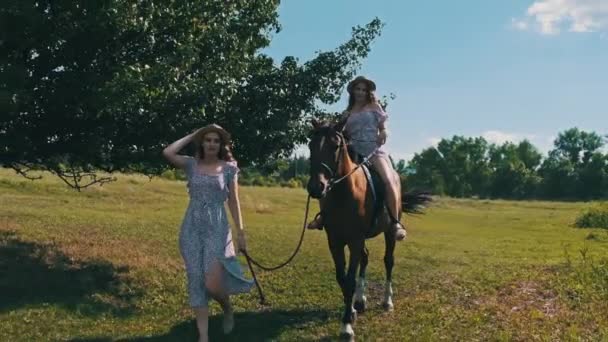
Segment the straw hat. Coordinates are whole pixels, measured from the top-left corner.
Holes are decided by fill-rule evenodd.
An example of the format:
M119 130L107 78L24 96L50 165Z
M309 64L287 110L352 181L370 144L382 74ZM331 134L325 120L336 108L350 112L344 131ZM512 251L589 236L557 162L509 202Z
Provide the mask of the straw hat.
M228 133L225 129L220 126L216 124L210 124L198 130L194 138L196 142L201 143L203 138L207 133L214 132L218 134L224 143L225 144L229 145L231 142L231 138L230 133Z
M349 83L347 87L347 91L351 94L354 87L356 84L364 82L367 86L369 92L377 90L376 89L376 83L371 80L363 76L358 76L350 82Z

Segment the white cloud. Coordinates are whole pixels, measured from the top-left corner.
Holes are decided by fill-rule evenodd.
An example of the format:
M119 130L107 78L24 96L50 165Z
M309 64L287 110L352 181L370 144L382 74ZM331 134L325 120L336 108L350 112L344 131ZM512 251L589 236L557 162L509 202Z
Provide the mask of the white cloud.
M432 146L437 147L437 146L442 139L437 137L432 137L428 139L427 138L427 143Z
M558 34L564 28L571 32L593 32L602 31L608 29L608 0L537 0L527 9L525 17L521 18L514 18L510 21L512 27L519 30L525 30L534 27L541 33L547 35Z
M554 144L553 144L556 137L556 136L551 135L553 136L548 136L538 137L534 139L531 139L532 144L538 148L544 155L554 148Z
M545 154L553 148L553 142L556 137L554 136L539 135L535 134L517 133L504 132L495 130L489 130L482 133L481 136L486 139L490 143L494 143L498 145L504 144L506 142L511 142L516 144L524 140L528 140L533 145L538 148L541 153Z
M529 27L529 23L525 20L512 18L511 21L511 27L517 30L524 31L528 29Z
M389 153L391 157L394 161L396 163L400 160L404 160L407 162L412 161L410 160L414 157L414 153L407 153L397 152L393 153L393 152L389 150Z
M514 143L524 139L525 137L524 135L512 133L503 132L494 130L490 130L482 133L482 137L486 139L489 143L502 144L506 142L512 142Z

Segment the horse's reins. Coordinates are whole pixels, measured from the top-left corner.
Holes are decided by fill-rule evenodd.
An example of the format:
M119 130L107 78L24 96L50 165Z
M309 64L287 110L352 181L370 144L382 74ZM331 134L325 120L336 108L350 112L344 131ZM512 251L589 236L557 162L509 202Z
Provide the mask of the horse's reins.
M255 284L258 290L261 305L268 305L264 294L253 268L253 264L257 266L261 269L267 271L272 271L277 270L285 266L290 263L299 251L302 245L307 223L309 208L310 200L310 196L309 194L307 201L302 232L300 236L299 242L296 248L290 257L284 262L276 266L271 267L265 266L261 264L250 256L246 250L241 250L246 259L253 278Z
M329 182L327 192L331 191L334 186L350 176L365 164L367 164L372 157L377 153L379 147L377 147L368 155L363 159L363 161L345 175L340 177L336 179L337 171L332 170L326 163L320 163L324 168L329 171L331 178ZM346 144L347 146L346 140L344 136L341 132L336 132L340 138L340 150L338 156L336 160L337 170L339 166L340 159L344 150L347 149Z
M329 192L334 186L350 176L365 164L368 164L369 168L369 160L376 155L380 147L377 147L369 154L354 168L345 175L336 179L334 178L337 172L333 170L325 163L320 163L326 170L328 170L331 176L326 192ZM347 149L347 145L346 140L341 131L336 132L341 139L340 145L340 149L336 161L336 171L339 166L340 158L342 155L344 149ZM386 209L389 216L392 221L400 224L400 222L391 212L385 204Z
M250 256L246 250L241 250L246 259L255 284L258 290L261 305L268 305L264 293L253 268L254 265L265 271L274 271L286 266L292 261L299 251L302 245L308 217L310 201L310 195L308 195L302 231L300 239L296 248L290 257L284 262L276 266L271 267L265 266L261 264ZM332 170L326 163L320 163L330 174L331 179L330 179L327 191L328 193L332 188L332 187L341 182L359 169L362 165L367 163L377 152L379 148L377 148L364 158L362 162L345 175L338 178L335 178L337 171ZM339 165L340 158L346 146L345 138L341 132L337 132L341 140L339 153L336 162L337 165Z

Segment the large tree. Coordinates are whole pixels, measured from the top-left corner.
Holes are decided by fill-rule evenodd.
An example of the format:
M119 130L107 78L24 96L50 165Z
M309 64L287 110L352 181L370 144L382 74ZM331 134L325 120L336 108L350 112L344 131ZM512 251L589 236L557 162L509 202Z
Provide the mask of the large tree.
M528 140L524 140L517 144L506 142L501 145L492 145L489 150L490 162L490 167L492 171L489 193L492 197L507 198L527 198L536 196L538 187L540 180L536 173L536 171L541 161L542 156L536 147L534 147Z
M420 154L416 154L410 163L409 168L413 170L413 174L407 178L410 186L423 188L456 197L467 197L473 195L485 195L490 176L487 153L488 147L487 141L483 137L473 138L468 138L461 136L455 136L450 139L442 139L437 146L423 150Z
M554 143L555 147L544 160L538 149L525 139L517 144L507 142L501 145L489 144L482 138L467 138L455 135L452 139L442 139L436 147L428 148L415 155L408 167L407 185L411 187L419 187L431 190L435 193L458 197L467 197L472 195L519 199L541 197L553 199L565 198L578 199L594 199L608 196L608 157L600 151L604 143L599 135L593 132L586 132L573 128L560 133Z
M554 149L550 151L548 157L543 163L539 171L542 181L542 191L545 196L556 198L573 198L588 199L604 197L608 195L608 158L599 151L604 144L601 136L594 132L586 132L573 127L559 134L554 143Z
M236 155L243 164L260 163L286 154L305 139L305 120L313 116L326 116L323 106L337 101L346 82L352 77L369 51L372 41L380 34L382 23L376 19L364 26L353 28L352 38L332 51L321 52L314 59L301 63L296 58L286 57L280 64L261 52L280 28L277 12L279 0L236 1L215 0L197 1L149 0L49 1L5 0L0 7L0 164L11 167L27 175L32 168L52 171L69 184L78 187L103 179L95 178L97 171L132 170L152 174L160 172L166 165L160 158L160 151L164 145L210 122L217 122L233 132Z

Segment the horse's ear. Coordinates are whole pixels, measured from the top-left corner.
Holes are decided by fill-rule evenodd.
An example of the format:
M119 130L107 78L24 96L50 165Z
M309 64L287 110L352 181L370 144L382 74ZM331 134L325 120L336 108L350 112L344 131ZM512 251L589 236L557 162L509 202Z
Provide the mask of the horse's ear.
M334 130L339 131L337 132L342 132L344 129L345 123L346 125L346 121L347 120L343 119L339 121L334 125Z

